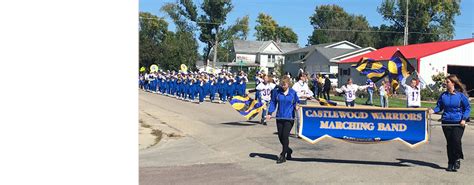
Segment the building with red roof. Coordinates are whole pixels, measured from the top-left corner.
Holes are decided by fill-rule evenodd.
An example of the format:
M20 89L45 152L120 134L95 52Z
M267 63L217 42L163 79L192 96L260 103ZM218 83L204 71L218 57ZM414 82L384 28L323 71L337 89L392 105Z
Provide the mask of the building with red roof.
M464 84L467 82L468 89L474 89L474 78L469 74L474 74L474 38L468 39L445 41L435 42L415 44L403 46L392 46L386 47L367 53L342 60L338 63L339 67L339 82L345 82L351 76L355 82L359 84L366 83L364 82L368 79L350 66L360 61L359 60L364 57L370 58L384 63L388 61L397 50L400 50L405 57L409 60L410 64L416 69L423 80L428 84L434 83L431 78L431 76L439 73L446 73L455 74L459 76ZM344 83L340 83L342 86Z

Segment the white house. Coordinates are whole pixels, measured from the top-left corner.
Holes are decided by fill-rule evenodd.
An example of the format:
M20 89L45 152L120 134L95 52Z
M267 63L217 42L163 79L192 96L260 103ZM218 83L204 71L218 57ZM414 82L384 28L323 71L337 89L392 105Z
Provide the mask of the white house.
M467 87L467 90L474 89L474 39L463 39L461 40L456 40L436 42L415 44L404 46L393 46L387 47L365 54L343 60L338 63L341 70L341 75L339 75L339 82L345 82L350 77L352 77L354 82L360 84L365 83L367 78L350 66L356 63L363 57L371 58L375 60L383 62L384 66L398 49L408 59L410 64L416 69L422 79L428 84L433 84L434 82L431 77L436 74L443 73L456 74Z
M276 65L285 63L285 58L284 53L294 50L298 49L300 47L295 43L288 43L271 41L257 41L237 40L233 40L233 49L232 51L235 57L235 58L232 62L227 64L233 71L238 70L245 68L242 70L248 70L248 68L252 68L257 67L261 70L268 72L272 72L276 66Z
M339 42L322 44L307 46L307 47L295 50L285 53L286 63L285 61L284 70L291 73L294 76L298 74L299 69L303 69L310 74L324 73L324 74L328 73L337 74L338 72L338 66L337 62L355 56L367 53L375 50L374 48L370 47L363 48L355 44L348 41L341 41Z

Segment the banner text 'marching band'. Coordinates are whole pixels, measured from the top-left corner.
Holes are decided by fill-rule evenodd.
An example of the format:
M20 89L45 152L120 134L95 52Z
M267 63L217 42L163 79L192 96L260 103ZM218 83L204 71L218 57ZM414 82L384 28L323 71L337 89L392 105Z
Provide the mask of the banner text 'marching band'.
M325 137L354 141L368 142L373 141L387 141L399 139L411 146L426 142L428 137L427 126L427 121L426 117L427 113L425 109L382 109L378 108L370 109L344 108L322 107L302 106L300 114L301 116L299 133L302 138L312 143L314 143Z

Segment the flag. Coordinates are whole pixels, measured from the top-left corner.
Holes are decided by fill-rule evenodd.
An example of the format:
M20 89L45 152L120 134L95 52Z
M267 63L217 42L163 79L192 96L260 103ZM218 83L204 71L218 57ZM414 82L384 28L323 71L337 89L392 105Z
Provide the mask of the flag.
M234 96L230 102L231 106L236 110L243 116L248 120L250 120L254 118L260 112L266 107L265 103L261 102L262 101L252 99L248 96L244 97L240 96Z
M415 71L414 67L413 67L399 50L397 50L393 55L389 61L388 64L389 78L390 76L391 84L396 91L399 87L399 82L397 81L401 81L404 77L408 77L413 71Z
M337 106L337 103L332 101L321 98L318 98L317 101L321 104L319 105L326 106Z
M374 83L378 81L384 77L387 73L387 69L382 63L369 58L364 57L356 64L351 66L357 69L356 70L367 76L367 78L371 79Z

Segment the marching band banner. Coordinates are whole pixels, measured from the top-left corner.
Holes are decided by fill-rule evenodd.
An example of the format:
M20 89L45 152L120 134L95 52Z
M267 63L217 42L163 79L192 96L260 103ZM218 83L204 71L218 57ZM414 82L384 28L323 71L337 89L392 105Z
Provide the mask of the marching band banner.
M400 109L394 108L353 108L339 107L301 106L299 113L300 119L299 136L305 140L313 144L325 138L331 138L340 139L346 141L361 143L372 143L386 141L399 140L411 147L415 147L428 141L428 134L427 109L421 108Z

